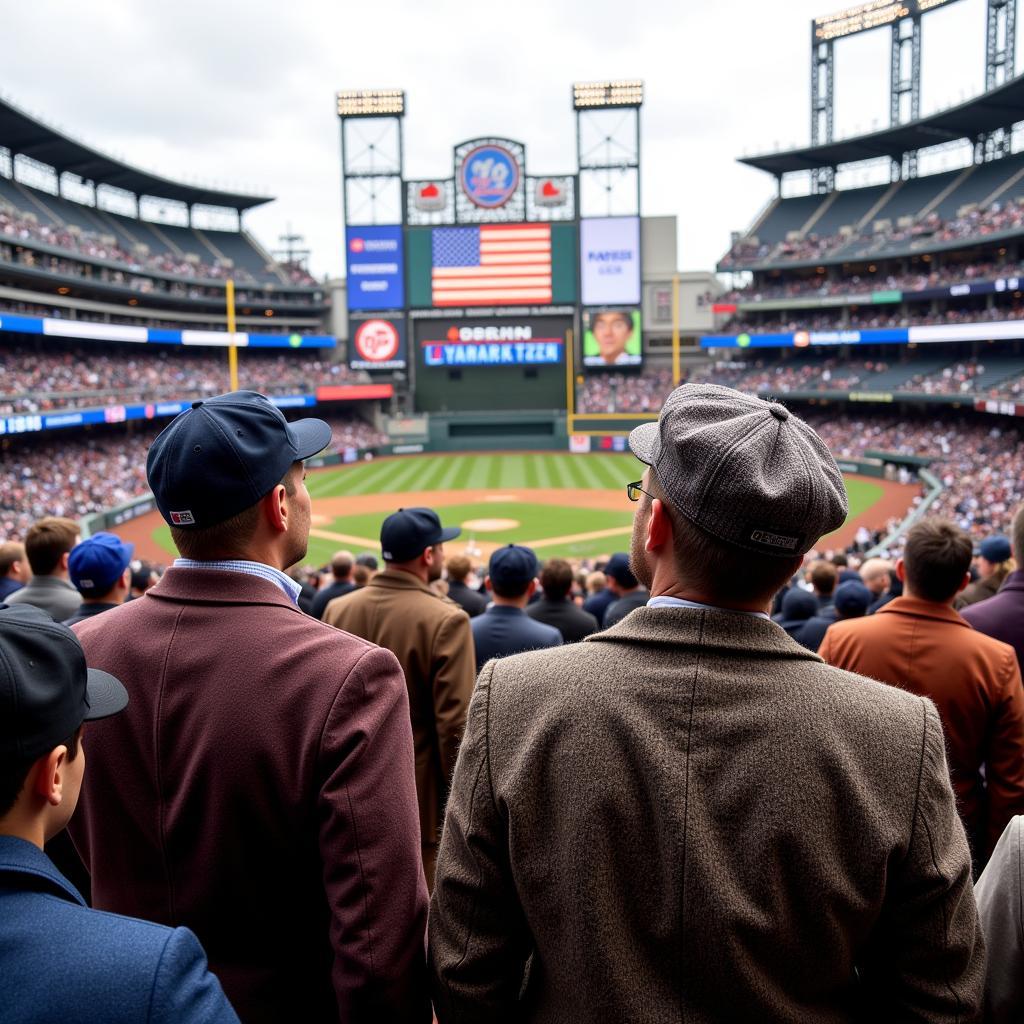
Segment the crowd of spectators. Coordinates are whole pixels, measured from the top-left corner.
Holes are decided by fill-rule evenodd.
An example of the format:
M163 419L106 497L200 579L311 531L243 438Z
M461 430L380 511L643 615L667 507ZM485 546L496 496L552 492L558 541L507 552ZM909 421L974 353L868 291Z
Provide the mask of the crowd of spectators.
M604 373L587 375L576 390L576 412L590 414L622 412L658 412L673 386L671 369L654 369L641 374Z
M168 350L146 346L128 351L79 346L45 349L15 345L0 349L0 415L29 414L62 409L91 408L107 404L202 397L224 392L228 379L227 360L224 351ZM321 386L365 382L370 379L364 372L351 370L344 362L334 362L303 353L274 354L242 349L238 361L240 387L271 394L312 394Z

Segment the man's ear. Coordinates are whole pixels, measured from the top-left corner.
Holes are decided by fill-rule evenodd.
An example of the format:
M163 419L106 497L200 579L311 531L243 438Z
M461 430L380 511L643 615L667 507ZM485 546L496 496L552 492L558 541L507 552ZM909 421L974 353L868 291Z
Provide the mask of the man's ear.
M527 598L534 596L533 595L536 591L538 585L538 581L535 577L529 584L526 593Z
M653 552L663 548L667 544L671 545L673 538L672 523L664 503L656 498L651 500L651 512L648 523L645 550Z
M485 587L488 592L493 592L493 588L491 579L489 575L485 577L484 583Z
M896 576L902 584L906 582L906 576L905 561L902 557L897 560L895 567Z
M289 520L289 511L287 503L287 492L283 484L278 484L261 502L265 519L275 533L287 532Z
M67 573L68 569L70 552L66 552L61 555L60 564L60 570Z
M961 593L971 582L971 575L969 571L965 573L964 578L961 583L957 590L957 593Z
M53 806L59 805L63 798L63 775L68 749L65 745L59 745L38 760L34 766L30 778L30 783L36 796L40 797Z

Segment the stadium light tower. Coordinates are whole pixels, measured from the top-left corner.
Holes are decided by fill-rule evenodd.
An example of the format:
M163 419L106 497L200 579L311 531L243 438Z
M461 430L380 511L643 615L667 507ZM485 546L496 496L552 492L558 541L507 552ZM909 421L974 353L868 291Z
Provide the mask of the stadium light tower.
M405 110L405 94L403 90L346 90L337 93L337 113L340 121L343 189L343 218L346 225L396 225L404 222L404 205L402 184L403 162L403 121Z
M619 215L640 216L640 111L643 101L643 82L638 80L621 80L579 83L573 85L573 105L576 116L577 157L579 172L579 208L581 217L603 217Z

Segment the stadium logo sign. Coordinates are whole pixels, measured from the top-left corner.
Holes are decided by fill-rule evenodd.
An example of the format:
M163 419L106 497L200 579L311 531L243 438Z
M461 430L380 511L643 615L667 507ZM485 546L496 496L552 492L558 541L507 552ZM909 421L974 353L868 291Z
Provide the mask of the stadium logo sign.
M368 238L361 236L354 236L349 241L350 251L357 254L370 253L397 253L399 249L399 241L397 237L386 237Z
M400 346L400 337L397 329L390 321L376 319L363 322L356 331L353 339L356 350L360 358L370 363L380 363L393 360L397 354Z
M514 194L519 186L520 172L519 162L510 150L500 144L488 143L472 148L463 159L459 172L459 182L464 193L474 205L487 209L493 209L503 206Z
M195 525L196 521L193 513L189 510L183 511L171 511L168 513L172 524L178 526Z
M445 183L432 181L418 184L414 187L413 202L416 209L425 212L433 212L445 210L447 202L447 188Z
M564 182L550 178L537 181L534 194L534 202L539 207L551 208L565 205L568 199L566 186Z

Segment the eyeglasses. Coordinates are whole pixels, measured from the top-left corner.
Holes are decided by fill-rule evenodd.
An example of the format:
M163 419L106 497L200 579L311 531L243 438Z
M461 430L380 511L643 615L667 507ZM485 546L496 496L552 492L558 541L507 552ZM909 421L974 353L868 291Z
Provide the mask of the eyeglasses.
M641 494L645 494L653 499L653 495L646 491L641 487L642 479L634 482L627 484L626 490L628 499L632 502L639 502Z

